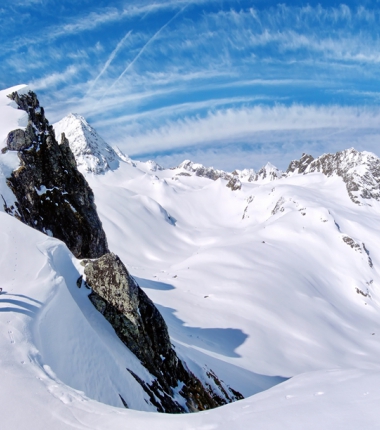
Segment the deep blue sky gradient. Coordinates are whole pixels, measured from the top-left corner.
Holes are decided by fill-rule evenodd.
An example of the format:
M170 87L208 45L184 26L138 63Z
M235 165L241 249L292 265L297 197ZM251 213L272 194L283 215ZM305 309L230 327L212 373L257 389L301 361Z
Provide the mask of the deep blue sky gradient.
M290 160L308 152L316 156L350 147L380 153L377 148L380 141L379 77L380 73L380 5L378 1L320 2L226 1L221 0L165 1L15 0L11 2L0 0L0 88L27 83L36 91L50 121L54 123L70 112L82 114L111 145L116 145L130 156L140 159L152 158L166 166L176 165L185 158L228 170L247 167L258 168L268 160L284 169Z

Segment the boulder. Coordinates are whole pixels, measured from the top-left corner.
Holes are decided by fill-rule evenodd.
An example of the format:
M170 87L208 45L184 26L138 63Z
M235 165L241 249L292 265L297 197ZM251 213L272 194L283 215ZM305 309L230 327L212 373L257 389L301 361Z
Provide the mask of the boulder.
M243 397L237 393L230 390L230 397L226 397L223 392L218 393L213 390L210 385L204 386L178 357L172 346L166 324L158 309L130 275L118 256L111 252L94 261L87 261L84 272L87 286L92 287L92 292L89 297L96 308L110 322L119 338L136 356L155 378L150 384L128 369L133 376L140 384L158 411L163 412L176 413L209 409ZM185 402L186 408L182 406ZM178 396L183 400L179 401Z

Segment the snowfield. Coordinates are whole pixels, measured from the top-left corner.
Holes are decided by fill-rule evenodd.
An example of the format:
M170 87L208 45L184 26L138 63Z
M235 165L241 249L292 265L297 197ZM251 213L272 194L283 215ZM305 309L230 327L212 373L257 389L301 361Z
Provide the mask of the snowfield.
M380 229L379 225L380 203L373 198L361 205L354 204L341 177L315 173L280 176L274 166L268 165L267 171L277 172L272 177L262 174L257 181L248 182L253 171L240 172L241 189L233 191L226 186L228 179L211 180L185 168L162 169L153 162L141 163L103 146L103 141L81 117L73 115L60 122L59 131L69 130L79 166L95 193L97 209L107 235L110 249L119 256L165 318L177 353L197 376L211 368L225 383L244 394L246 399L210 411L183 415L158 414L144 399L141 388L126 369L131 369L151 378L134 355L121 343L109 324L88 300L89 289L77 287L76 282L84 269L63 243L26 226L0 209L0 324L0 429L153 429L158 430L275 429L378 429L380 425L380 300ZM26 126L25 117L5 96L17 88L0 91L0 136L2 149L9 131ZM14 197L4 181L17 164L17 154L0 152L0 192L9 206ZM125 409L119 395L124 398L130 409Z

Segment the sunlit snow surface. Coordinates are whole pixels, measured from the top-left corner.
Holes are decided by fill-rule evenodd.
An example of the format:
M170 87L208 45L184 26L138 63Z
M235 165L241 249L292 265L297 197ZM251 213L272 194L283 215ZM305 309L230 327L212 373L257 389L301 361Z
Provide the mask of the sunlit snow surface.
M341 178L312 174L262 183L244 183L240 191L230 191L225 181L179 175L183 170L158 170L153 163L125 162L120 159L118 168L99 175L85 174L95 194L97 207L107 235L110 249L118 254L163 314L178 353L198 375L207 364L227 383L250 398L212 411L174 416L153 413L142 397L141 390L125 369L145 372L138 361L120 342L109 325L87 299L88 290L76 287L76 280L83 269L61 242L31 229L0 211L0 278L3 291L0 298L0 428L9 429L203 429L375 429L379 427L380 371L379 265L379 203L371 201L372 207L352 204ZM0 155L0 169L7 172L16 165L3 157L10 153ZM2 111L13 115L15 110L3 97ZM279 381L276 375L294 378L263 391ZM359 247L353 248L343 240L350 237ZM122 395L131 409L124 409L118 394ZM10 120L8 131L18 126Z

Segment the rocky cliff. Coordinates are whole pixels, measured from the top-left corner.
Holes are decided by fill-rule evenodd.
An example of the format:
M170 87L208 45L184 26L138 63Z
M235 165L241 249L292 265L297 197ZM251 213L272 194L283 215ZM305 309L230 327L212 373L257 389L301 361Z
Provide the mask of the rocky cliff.
M30 92L21 96L16 92L8 96L16 102L19 108L25 110L28 114L28 124L25 130L17 129L10 132L7 139L7 150L17 151L20 162L20 167L12 173L7 182L17 199L16 207L4 207L7 212L17 217L26 224L47 234L55 237L65 242L68 247L77 258L97 258L108 252L107 240L97 213L93 193L83 175L78 171L75 159L69 146L68 140L62 135L60 144L57 142L53 128L45 117L44 111L34 93Z

